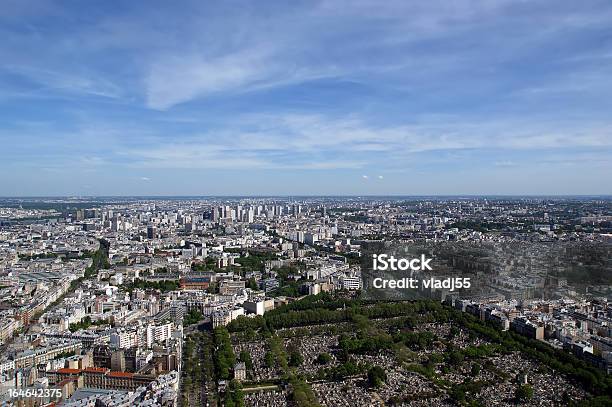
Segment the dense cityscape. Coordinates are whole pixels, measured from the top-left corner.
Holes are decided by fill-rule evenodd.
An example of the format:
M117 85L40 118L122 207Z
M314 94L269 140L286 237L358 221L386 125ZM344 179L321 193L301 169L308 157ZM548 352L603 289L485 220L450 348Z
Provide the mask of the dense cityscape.
M0 407L612 407L612 182L612 38L612 0L318 0L300 1L206 0L2 0L0 10Z
M263 406L408 405L412 406L609 405L612 388L612 202L608 197L560 198L524 197L326 197L144 198L13 198L0 201L0 396L6 405L117 406ZM434 275L460 273L474 281L471 290L421 289L411 299L369 298L365 274L372 251L378 250L391 244L435 257Z

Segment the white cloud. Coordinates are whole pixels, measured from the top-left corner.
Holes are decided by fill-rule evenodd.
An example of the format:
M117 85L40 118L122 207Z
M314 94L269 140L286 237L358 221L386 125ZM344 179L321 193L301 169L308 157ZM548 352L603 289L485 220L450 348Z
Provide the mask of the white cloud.
M121 95L121 90L117 85L104 78L91 76L86 76L78 72L63 72L23 65L8 65L1 68L8 72L26 78L44 87L36 92L51 90L75 94L99 96L110 98L119 98Z
M516 167L517 165L515 162L511 161L497 161L496 163L495 161L495 166L500 167Z
M266 53L263 49L258 50L248 50L218 57L207 57L198 54L186 55L173 55L163 56L153 63L146 79L147 105L152 108L163 110L196 97L205 96L221 91L232 90L262 79L266 78L269 73L264 62Z
M508 166L512 162L499 153L516 151L529 151L548 154L553 150L566 151L565 156L578 148L612 148L612 129L602 123L582 124L578 130L564 122L537 124L508 121L486 121L470 122L448 117L444 120L435 119L420 124L375 126L353 117L328 117L321 115L254 115L236 118L222 127L197 134L178 135L170 141L164 137L150 137L138 145L122 145L121 140L116 140L115 160L137 167L158 168L299 169L358 169L383 164L385 170L404 168L416 159L420 162L424 159L441 163L446 160L466 162L468 153L479 150L490 151L497 167ZM120 130L105 129L103 134L122 134ZM379 174L376 179L384 179Z

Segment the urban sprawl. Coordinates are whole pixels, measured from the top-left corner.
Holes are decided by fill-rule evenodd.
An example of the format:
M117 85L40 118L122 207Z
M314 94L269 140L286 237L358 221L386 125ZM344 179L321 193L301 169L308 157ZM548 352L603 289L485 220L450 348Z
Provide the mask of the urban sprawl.
M470 406L559 405L610 406L612 390L612 202L609 198L397 197L195 198L78 198L0 199L0 401L2 405L87 407L122 406ZM383 299L370 295L365 265L390 245L433 258L434 269L421 271L423 279L458 275L471 281L469 290L420 285L409 300L390 292Z

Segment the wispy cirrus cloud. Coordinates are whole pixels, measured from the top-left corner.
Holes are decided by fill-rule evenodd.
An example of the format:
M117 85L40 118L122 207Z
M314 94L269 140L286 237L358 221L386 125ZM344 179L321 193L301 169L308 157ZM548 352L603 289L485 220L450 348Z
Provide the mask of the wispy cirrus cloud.
M60 92L79 95L87 95L100 96L110 98L118 98L123 94L119 86L103 78L96 77L93 75L89 77L74 73L69 73L28 66L6 65L0 68L0 72L3 71L5 75L12 75L33 83L37 88L32 94L43 92ZM25 92L22 96L28 96Z
M573 156L577 150L612 149L612 129L605 124L593 123L578 129L563 125L534 127L513 121L466 122L457 118L449 124L425 123L397 126L374 126L352 117L334 118L317 115L290 115L285 116L253 115L235 119L232 123L206 133L183 135L180 142L169 143L162 138L150 140L146 146L134 146L118 149L117 157L137 166L155 168L298 169L353 169L366 168L376 164L395 170L402 167L408 160L437 161L436 155L448 160L447 152L478 152L495 157L511 154L538 153L542 158L551 154ZM494 166L507 167L518 165L515 159L498 159Z
M260 181L254 173L281 174L280 185L327 185L332 190L354 182L362 189L402 183L392 174L439 175L435 182L441 190L461 185L452 180L464 171L496 175L533 171L523 179L534 186L537 175L550 168L547 185L566 186L571 179L576 190L594 185L589 174L610 167L605 155L611 152L610 88L612 5L604 0L531 2L462 0L458 1L319 1L303 3L266 2L261 4L187 1L179 9L166 2L124 5L119 12L104 2L61 6L25 1L6 3L0 18L0 111L1 168L8 174L23 174L23 180L0 183L2 187L39 182L39 168L52 168L68 174L109 177L109 190L119 185L159 187L174 190L178 179L192 179L202 173L223 173L212 182L251 186ZM570 171L564 165L579 156L592 157ZM312 181L312 169L329 177ZM232 168L241 174L227 177ZM363 182L362 174L368 174L370 182Z
M262 50L247 50L219 57L207 58L201 55L170 55L153 62L145 81L147 96L147 105L152 108L162 110L197 97L206 96L223 91L233 91L251 86L259 81L268 80L273 76L273 72L266 64L266 57L269 52Z

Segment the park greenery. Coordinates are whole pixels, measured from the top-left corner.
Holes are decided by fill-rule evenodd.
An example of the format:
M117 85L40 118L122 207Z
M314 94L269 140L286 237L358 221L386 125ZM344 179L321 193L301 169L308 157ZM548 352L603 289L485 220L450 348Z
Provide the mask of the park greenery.
M304 266L301 262L296 265L283 266L272 269L276 274L279 281L279 287L271 292L271 295L275 296L296 297L300 296L300 286L303 282L301 277L298 281L292 277L300 274L300 270L304 270Z
M222 326L214 328L213 335L215 348L214 359L216 378L227 380L231 378L233 368L236 362L236 358L233 351L230 335L226 328Z
M296 376L292 376L289 382L291 386L291 392L289 398L296 406L301 407L319 407L320 405L317 400L315 395L310 386L305 379Z
M183 348L182 386L181 401L181 405L188 404L186 398L193 397L197 399L206 388L207 385L216 382L213 361L214 346L211 333L205 332L196 332L187 336Z
M203 272L207 271L216 273L219 272L233 271L240 275L247 271L264 271L265 267L265 261L274 260L278 258L275 254L266 252L250 251L244 251L240 249L225 248L223 252L241 254L241 256L235 259L235 262L241 266L232 265L222 269L217 266L217 260L213 257L206 257L203 262L196 262L192 263L191 268L194 271L198 271Z
M407 302L369 302L358 299L349 300L325 294L308 297L278 308L264 315L253 318L240 317L228 325L230 332L244 332L249 330L255 334L276 337L275 333L278 329L345 322L352 324L355 329L350 334L345 332L340 335L338 359L343 363L331 368L322 368L317 376L329 380L341 380L347 377L369 371L373 367L356 365L350 358L350 354L375 354L381 351L395 352L399 356L414 351L430 348L435 341L445 341L429 332L414 332L413 328L424 322L452 323L449 337L456 335L460 326L473 337L482 337L490 343L458 349L450 346L441 354L433 354L425 361L407 364L406 368L428 377L449 390L450 396L459 403L467 403L468 395L477 393L487 382L467 378L464 383L453 385L436 380L435 366L440 363L447 370L453 366L459 366L470 361L470 376L477 376L484 364L488 370L495 371L495 367L486 363L488 356L518 351L547 368L562 374L579 383L594 396L586 405L604 405L610 402L609 396L612 392L612 377L565 351L555 349L543 342L528 338L511 331L503 331L470 315L430 300L423 300ZM265 360L274 366L279 364L279 354L273 350L280 347L274 339ZM290 367L291 356L285 351L280 361ZM377 329L367 321L377 320L387 329Z
M76 323L70 323L69 328L70 332L75 332L82 329L87 329L92 326L110 325L110 321L108 320L102 320L92 321L90 316L85 316L80 322Z
M201 312L195 309L191 309L183 318L183 325L186 326L198 323L203 319L203 316Z
M173 291L179 288L179 280L163 280L155 281L136 279L134 281L126 283L121 286L122 289L131 293L133 290L138 289L145 290L150 289L159 290L163 292Z
M60 254L52 252L47 252L49 253L41 253L29 255L23 254L19 254L18 256L20 260L28 261L42 259L51 259L58 258Z
M326 368L320 369L317 373L317 379L323 379L328 381L332 381L339 382L353 376L360 375L366 372L368 368L368 366L364 364L356 363L349 358L346 358L341 364L334 366Z
M533 394L534 392L532 387L528 384L524 384L517 387L515 394L515 399L516 397L517 402L527 402L533 398Z
M224 405L226 407L244 407L245 403L244 402L244 394L242 388L242 386L239 381L235 380L231 380L225 394Z
M367 371L368 384L372 387L378 387L382 386L382 384L386 382L387 378L386 373L382 367L378 366L373 366Z
M99 248L91 255L92 263L89 267L87 267L84 274L86 278L91 278L97 274L98 270L103 269L110 269L110 264L108 258L109 253L110 243L103 239L99 239Z
M316 361L316 363L320 365L326 365L332 360L331 355L330 355L327 353L321 353L317 356Z
M251 356L249 352L245 350L242 350L239 355L239 360L245 364L245 367L247 371L249 371L253 369L253 364Z

